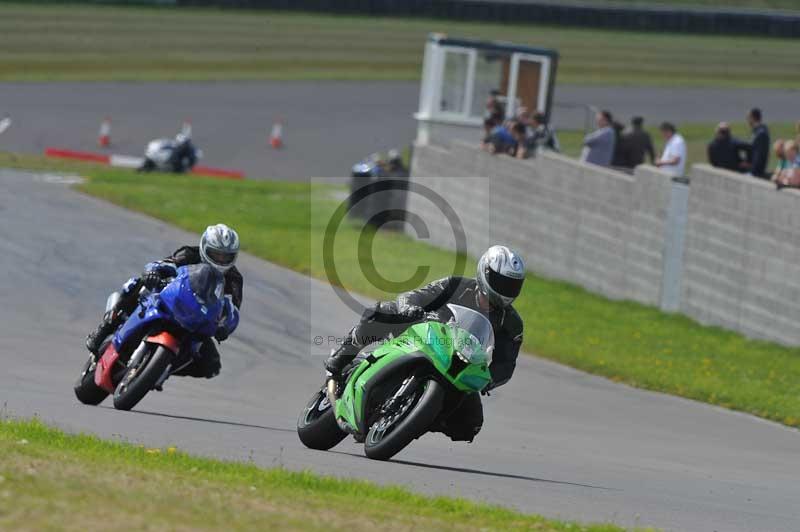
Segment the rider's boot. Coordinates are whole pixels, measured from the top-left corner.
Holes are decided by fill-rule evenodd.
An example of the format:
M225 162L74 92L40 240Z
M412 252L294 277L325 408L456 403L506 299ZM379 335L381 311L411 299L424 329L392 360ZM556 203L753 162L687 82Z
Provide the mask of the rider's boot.
M99 351L105 339L117 329L121 323L121 314L113 310L106 313L103 318L102 322L98 325L97 329L89 334L86 339L86 346L88 350L96 356L100 356Z
M350 338L347 338L341 347L332 352L331 356L325 361L324 366L327 371L328 379L334 381L339 389L343 379L343 370L353 361L360 350L360 347L354 344Z

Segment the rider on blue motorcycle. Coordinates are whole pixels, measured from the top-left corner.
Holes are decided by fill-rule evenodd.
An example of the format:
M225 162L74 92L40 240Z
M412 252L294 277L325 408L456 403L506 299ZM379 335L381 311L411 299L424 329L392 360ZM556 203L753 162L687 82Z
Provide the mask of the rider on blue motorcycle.
M165 280L175 276L178 267L205 262L224 275L225 283L226 309L223 315L229 316L238 313L242 300L243 279L235 264L239 249L239 237L235 231L222 223L207 228L202 235L198 246L183 246L165 259L147 264L141 277L131 279L123 285L118 303L104 315L103 320L95 331L89 334L86 341L86 348L96 356L100 356L99 350L104 340L124 322L126 316L131 314L138 304L138 293L140 285L155 291L162 289ZM221 368L220 355L211 339L207 339L201 346L198 360L174 375L211 378L219 374ZM218 327L215 337L219 342L224 341L231 332L225 325L229 322L238 323L238 317L234 320L227 320Z
M525 277L525 267L522 259L517 253L505 246L492 246L479 258L476 278L450 277L438 280L416 290L400 294L395 301L378 302L374 307L365 311L360 321L348 334L341 345L324 364L331 378L341 384L344 370L354 359L361 349L372 343L400 333L414 323L425 319L426 313L440 309L450 302L475 310L488 318L494 330L495 346L490 369L492 380L483 393L506 383L513 374L522 340L523 321L511 304L520 293ZM472 441L482 427L483 411L479 394L467 394L460 406L435 430L442 432L455 441Z

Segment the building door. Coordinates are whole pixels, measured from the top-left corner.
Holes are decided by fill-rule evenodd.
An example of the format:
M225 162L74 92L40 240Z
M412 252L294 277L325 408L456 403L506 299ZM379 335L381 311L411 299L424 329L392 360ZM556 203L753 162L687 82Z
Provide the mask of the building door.
M545 111L547 101L546 97L549 79L550 59L545 56L522 54L513 54L510 67L510 76L508 94L507 117L514 117L521 107L531 113L538 111Z

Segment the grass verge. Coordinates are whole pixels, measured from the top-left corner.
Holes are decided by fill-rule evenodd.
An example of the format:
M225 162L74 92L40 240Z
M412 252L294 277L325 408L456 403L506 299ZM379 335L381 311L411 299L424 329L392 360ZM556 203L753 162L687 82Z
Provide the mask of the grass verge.
M559 83L667 86L771 87L790 88L800 85L800 60L793 40L755 37L686 35L524 25L416 19L341 16L261 11L70 5L43 5L0 2L0 81L105 80L230 80L253 79L300 80L415 80L419 78L425 40L429 32L443 32L454 36L506 41L556 48L561 53L558 76Z
M363 481L334 479L305 472L291 472L280 468L262 469L250 464L225 462L191 456L173 449L150 449L129 444L105 441L92 436L67 434L36 421L0 421L0 530L74 530L115 529L188 531L207 530L479 530L515 530L613 532L623 530L613 525L586 525L552 520L455 498L420 496L400 487L382 487Z
M739 334L714 327L705 327L682 315L662 313L655 308L631 302L608 300L570 284L530 275L516 305L526 324L524 348L537 355L638 387L678 395L750 413L791 426L800 427L800 398L796 386L800 379L800 349L748 339ZM318 252L327 220L339 203L330 196L331 189L318 185L257 181L234 182L193 177L144 175L97 166L55 163L32 156L20 157L0 154L0 167L49 168L78 171L91 179L80 189L127 208L134 209L199 233L208 223L223 220L239 229L245 251L317 278L327 279ZM373 254L377 271L388 279L409 279L419 264L432 265L427 280L451 273L454 255L394 233L382 232L375 236ZM381 299L394 296L378 290L363 276L358 248L359 231L354 225L344 224L336 237L336 264L344 287ZM475 264L470 258L465 271L472 273Z

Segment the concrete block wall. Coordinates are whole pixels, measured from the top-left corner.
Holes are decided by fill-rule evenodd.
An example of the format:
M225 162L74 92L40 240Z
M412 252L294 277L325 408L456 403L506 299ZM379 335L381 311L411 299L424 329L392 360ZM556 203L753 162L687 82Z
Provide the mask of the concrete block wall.
M530 269L546 276L570 281L613 299L632 299L649 304L658 304L661 278L664 227L671 186L670 178L659 170L640 167L635 177L584 163L553 153L544 153L532 161L493 156L476 149L475 145L455 141L447 148L431 145L416 145L412 171L413 181L431 188L444 197L460 216L466 232L469 253L476 257L491 244L504 242L519 250L527 260ZM408 202L409 211L421 216L429 226L431 242L454 250L452 230L434 204L412 194Z
M692 175L683 280L682 311L703 323L718 325L740 331L749 336L794 345L800 344L800 293L800 193L793 190L777 191L772 183L702 165L694 165Z
M411 179L436 191L458 213L466 234L469 254L476 256L493 243L505 242L522 252L531 270L549 277L570 281L613 299L627 299L677 310L702 322L736 330L749 336L800 346L800 278L800 190L777 190L768 182L702 165L692 167L687 209L685 184L674 184L668 175L652 167L640 166L632 176L578 162L557 154L545 153L534 159L524 161L482 153L475 145L453 140L450 146L416 145ZM409 195L408 208L427 223L432 244L454 249L453 231L438 206L417 195ZM680 239L670 239L678 225L686 228ZM675 209L675 197L683 198L682 208ZM681 196L674 187L684 187ZM669 299L662 292L670 289Z

